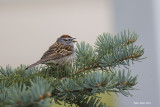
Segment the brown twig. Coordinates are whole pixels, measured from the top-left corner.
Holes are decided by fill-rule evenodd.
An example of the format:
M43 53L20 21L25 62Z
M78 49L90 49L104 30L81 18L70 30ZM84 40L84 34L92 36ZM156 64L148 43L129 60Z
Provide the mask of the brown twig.
M30 104L26 106L28 107L33 107L34 105L35 104L44 99L51 97L51 93L47 92L42 95L40 95L40 97ZM17 104L15 105L25 105L19 100L16 101Z

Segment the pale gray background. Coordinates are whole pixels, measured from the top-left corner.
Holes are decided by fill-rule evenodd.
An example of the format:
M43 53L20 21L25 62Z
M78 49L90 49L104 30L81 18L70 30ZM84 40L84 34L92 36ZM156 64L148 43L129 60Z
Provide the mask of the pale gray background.
M131 99L131 97L126 98L128 97L121 96L120 101L120 103L121 107L160 107L159 103L160 101L158 97L159 92L158 85L159 87L158 77L159 79L158 70L158 53L159 46L157 46L156 40L160 35L157 35L156 30L156 29L160 30L160 28L156 28L157 26L155 25L159 19L155 18L160 11L160 8L157 10L160 6L160 2L156 0L114 0L115 18L115 31L118 32L125 28L128 28L132 30L135 30L140 36L138 40L138 44L142 44L145 49L145 54L143 55L149 58L145 59L142 63L135 63L132 67L132 74L138 74L138 81L139 83L135 87L141 90L130 92L134 95ZM151 102L150 106L146 104L141 104L135 105L133 104L134 100L136 102ZM158 6L157 7L157 8L154 7Z
M55 42L57 38L64 34L68 34L78 39L76 41L85 41L89 43L94 44L96 37L104 32L113 32L113 9L111 9L112 6L110 1L106 0L0 0L0 51L1 49L0 58L0 65L5 66L9 63L12 67L16 67L20 64L30 64L35 62L40 59L40 58L47 49L51 45Z

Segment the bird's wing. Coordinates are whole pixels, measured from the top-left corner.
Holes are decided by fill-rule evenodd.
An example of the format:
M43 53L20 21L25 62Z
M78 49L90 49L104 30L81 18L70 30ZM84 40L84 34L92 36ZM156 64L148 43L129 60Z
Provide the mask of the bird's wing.
M68 46L61 44L63 43L57 42L55 43L51 46L50 47L44 54L40 60L41 61L43 62L51 60L55 60L66 56L72 54L73 50L72 46Z

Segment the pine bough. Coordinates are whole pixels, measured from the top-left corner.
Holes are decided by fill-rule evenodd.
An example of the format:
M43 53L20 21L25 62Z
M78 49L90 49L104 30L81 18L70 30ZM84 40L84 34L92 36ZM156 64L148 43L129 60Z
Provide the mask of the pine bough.
M106 93L113 92L116 94L120 93L126 96L132 96L129 91L131 90L135 90L134 86L138 83L137 76L131 76L131 72L128 67L136 61L140 61L145 58L140 58L144 53L144 49L140 46L135 45L135 41L137 40L138 36L135 32L132 33L124 31L114 36L108 33L104 33L103 35L99 35L95 43L95 47L94 48L85 42L77 43L76 54L76 58L75 63L66 65L63 71L60 67L54 68L47 66L41 66L26 70L26 65L21 65L15 69L12 69L9 65L5 69L1 67L0 70L0 106L9 107L47 107L56 103L61 104L62 101L70 106L75 105L81 107L107 107L107 104L102 103L100 99L102 99L96 95L102 93Z

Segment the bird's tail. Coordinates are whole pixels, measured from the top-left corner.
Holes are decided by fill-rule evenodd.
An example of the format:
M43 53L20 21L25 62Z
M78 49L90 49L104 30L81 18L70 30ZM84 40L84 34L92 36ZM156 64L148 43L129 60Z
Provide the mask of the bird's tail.
M27 67L26 69L29 69L39 64L41 64L41 61L37 61L37 62Z

